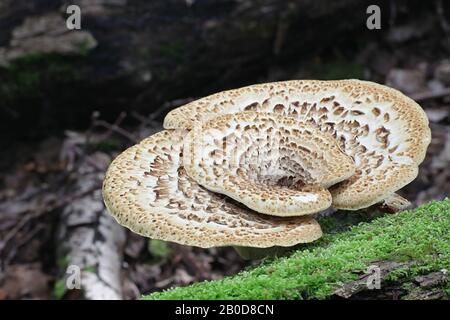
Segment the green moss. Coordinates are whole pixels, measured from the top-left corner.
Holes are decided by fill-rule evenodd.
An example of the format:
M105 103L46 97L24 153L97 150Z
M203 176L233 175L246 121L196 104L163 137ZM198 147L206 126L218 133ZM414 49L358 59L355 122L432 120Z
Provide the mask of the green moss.
M6 67L0 67L0 79L5 80L0 82L0 98L3 104L8 105L14 104L19 99L35 99L43 96L48 84L53 83L69 83L80 79L80 74L76 64L80 58L74 57L69 57L53 54L34 53L17 59Z
M86 272L92 273L96 273L97 270L95 266L87 266L83 268L83 271Z
M450 297L450 282L447 282L444 287L444 291L443 289L446 299L449 299Z
M89 52L92 48L91 44L92 45L90 40L86 39L83 40L77 44L78 48L78 54L82 56L87 56Z
M61 299L64 295L66 291L66 286L65 279L60 279L55 282L53 289L53 296L57 299Z
M64 269L69 265L71 261L71 257L68 255L63 255L65 256L62 256L57 260L57 264L60 269Z
M338 285L356 279L359 273L365 272L370 264L375 261L393 259L402 260L406 259L415 261L414 265L407 269L398 269L390 274L390 280L409 279L421 274L446 268L450 265L450 199L439 202L433 202L413 210L385 216L353 227L348 231L337 234L327 234L320 240L297 251L290 256L267 261L257 267L242 272L235 276L215 281L198 283L188 287L171 289L167 291L155 293L145 296L144 299L294 299L325 298L332 294Z
M171 250L168 243L164 241L152 239L148 241L148 249L150 253L155 259L159 260L166 259L171 254Z

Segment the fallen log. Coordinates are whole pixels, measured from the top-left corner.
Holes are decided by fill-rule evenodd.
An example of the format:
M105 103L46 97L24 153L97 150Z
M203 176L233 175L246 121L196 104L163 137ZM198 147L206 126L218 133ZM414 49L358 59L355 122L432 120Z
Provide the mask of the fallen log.
M118 224L114 220L107 212L103 204L100 187L103 173L110 160L106 154L98 152L89 156L77 167L72 190L90 190L98 185L97 189L82 196L69 203L63 210L60 217L57 239L57 254L60 265L61 279L56 287L55 294L58 298L99 300L106 299L123 299L122 288L121 270L123 258L123 248L125 241L125 229Z
M147 295L143 299L318 299L341 298L368 299L376 298L393 299L434 299L447 298L450 288L446 271L450 265L450 198L439 202L434 202L409 211L404 211L394 215L387 215L353 227L348 231L336 234L326 234L322 239L311 245L304 246L289 256L276 258L252 269L221 280L199 283L186 287L175 288Z

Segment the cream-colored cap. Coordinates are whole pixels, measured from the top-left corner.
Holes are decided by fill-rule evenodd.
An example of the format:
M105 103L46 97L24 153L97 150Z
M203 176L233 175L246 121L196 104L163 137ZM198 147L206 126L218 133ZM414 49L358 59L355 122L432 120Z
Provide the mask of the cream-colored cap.
M357 172L347 180L332 187L333 206L339 209L356 210L370 206L388 197L413 180L418 175L418 165L422 162L431 139L431 135L426 114L416 102L394 89L371 82L356 80L322 81L312 80L295 80L282 82L260 84L222 92L197 100L171 111L164 120L164 127L168 129L175 128L193 128L195 124L202 123L219 115L251 110L260 112L275 113L295 118L302 122L316 127L333 135L338 141L343 151L354 159Z
M314 241L322 235L319 224L313 218L305 217L282 218L259 214L224 196L207 190L198 184L186 174L182 166L183 152L183 139L187 134L187 130L166 130L153 135L123 152L112 162L107 171L103 186L104 201L109 211L119 223L137 233L151 238L176 242L182 244L202 247L227 246L231 245L257 247L287 246Z
M201 185L212 191L224 194L258 212L276 216L297 216L311 214L327 209L331 206L331 195L326 188L348 178L354 174L355 168L352 158L343 153L332 135L292 118L274 114L246 111L222 115L195 126L184 139L184 148L183 165L187 174Z

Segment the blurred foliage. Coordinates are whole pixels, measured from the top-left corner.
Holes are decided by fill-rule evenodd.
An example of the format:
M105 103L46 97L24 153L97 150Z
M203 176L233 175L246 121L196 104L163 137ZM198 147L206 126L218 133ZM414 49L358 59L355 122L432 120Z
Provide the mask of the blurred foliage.
M58 259L57 264L60 269L66 269L69 264L70 264L71 260L70 256L69 255L65 255Z
M41 97L45 88L54 83L65 83L80 79L80 76L70 57L65 57L60 55L36 53L18 59L8 66L0 68L0 78L9 80L0 82L0 97L6 104L10 103L14 103L15 99L25 96L31 98L36 98Z
M94 266L87 266L83 268L83 270L84 272L95 273L97 272L97 268Z
M53 294L54 298L59 299L57 300L62 299L62 298L66 292L66 283L65 279L60 279L56 281L53 287Z
M121 150L119 149L123 146L122 145L117 139L106 139L108 140L103 140L97 143L93 146L93 149L98 151L107 152L107 153L112 151Z
M312 68L312 73L316 75L319 79L327 80L354 79L364 79L364 67L357 63L351 62L338 58L337 60L321 63L316 63Z
M153 239L152 239L148 241L148 250L153 257L157 260L163 260L167 258L168 258L171 253L171 248L170 248L168 243L164 241Z

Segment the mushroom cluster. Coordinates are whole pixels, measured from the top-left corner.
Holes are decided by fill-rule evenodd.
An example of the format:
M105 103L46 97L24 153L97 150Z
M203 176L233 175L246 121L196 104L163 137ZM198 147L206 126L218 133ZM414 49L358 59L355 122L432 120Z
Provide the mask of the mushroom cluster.
M109 211L119 223L144 236L198 247L231 246L262 248L277 246L286 247L317 240L322 233L319 225L311 215L331 207L338 209L357 210L376 204L404 206L407 201L394 193L413 180L418 175L418 165L423 161L431 136L427 117L419 105L396 90L374 83L356 80L327 81L301 80L253 85L238 89L221 92L192 102L171 111L164 120L164 130L147 138L123 152L110 165L103 184L104 201Z

